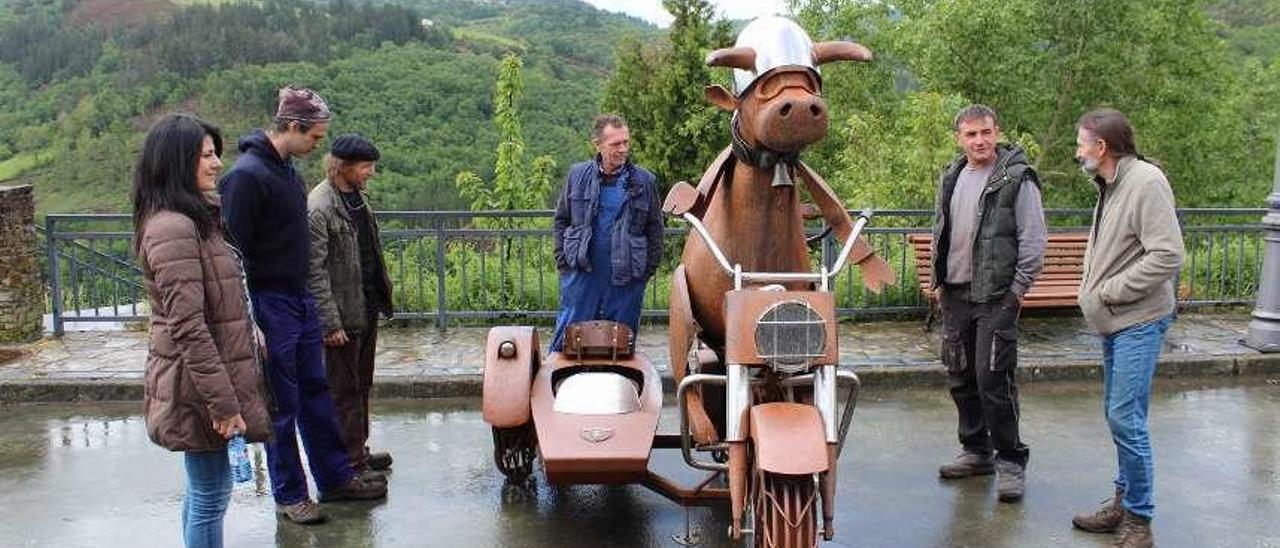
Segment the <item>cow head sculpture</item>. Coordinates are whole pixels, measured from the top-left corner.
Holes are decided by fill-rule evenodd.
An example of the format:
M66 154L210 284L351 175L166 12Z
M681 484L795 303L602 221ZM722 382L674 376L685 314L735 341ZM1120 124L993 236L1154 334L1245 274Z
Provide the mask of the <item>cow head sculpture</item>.
M821 95L820 65L834 61L870 61L873 54L866 48L853 42L839 41L813 43L803 29L793 21L780 17L763 17L750 22L740 33L734 47L711 52L706 59L707 66L734 68L735 94L717 85L706 88L706 98L720 108L734 112L733 126L735 147L766 151L776 156L794 156L807 146L825 137L828 127L827 106Z

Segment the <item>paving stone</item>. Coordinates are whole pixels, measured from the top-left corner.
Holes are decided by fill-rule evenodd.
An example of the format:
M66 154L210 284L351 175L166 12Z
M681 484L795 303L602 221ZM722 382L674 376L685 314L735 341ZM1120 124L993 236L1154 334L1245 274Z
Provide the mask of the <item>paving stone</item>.
M134 330L68 332L62 338L48 338L28 345L4 345L6 362L0 360L0 401L64 401L57 398L139 397L148 346L147 333ZM487 327L461 327L442 331L432 327L404 328L383 327L380 332L375 385L378 397L428 397L479 394ZM843 323L839 326L841 364L857 371L867 386L942 385L946 376L937 358L939 328L925 333L922 320ZM1240 344L1251 318L1246 311L1183 314L1169 331L1158 372L1162 375L1280 375L1280 355L1262 355ZM1100 378L1101 344L1079 317L1057 315L1049 317L1025 317L1021 320L1019 378L1029 381ZM666 377L670 372L665 325L644 324L636 345ZM541 342L551 339L549 327L538 327ZM23 383L37 385L29 391L20 387Z

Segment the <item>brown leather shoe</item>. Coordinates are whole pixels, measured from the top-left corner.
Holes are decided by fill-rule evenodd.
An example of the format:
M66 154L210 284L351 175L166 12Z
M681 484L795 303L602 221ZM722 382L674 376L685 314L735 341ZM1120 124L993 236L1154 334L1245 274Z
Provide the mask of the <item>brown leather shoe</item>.
M1150 520L1144 518L1125 510L1114 545L1118 548L1154 548L1153 534L1150 527Z
M358 477L354 477L347 484L337 489L322 493L320 497L320 502L332 502L362 500L373 500L385 498L387 493L387 487L385 483L367 482L362 480Z
M278 515L285 517L289 521L303 525L319 524L325 522L327 518L320 510L319 505L309 499L305 499L297 503L286 505L277 505L276 511Z
M392 456L387 452L368 453L367 464L368 468L375 471L385 471L390 469L393 462Z
M989 455L984 455L966 450L960 454L956 458L940 467L939 476L945 479L955 479L976 476L990 475L994 473L994 465L995 459Z
M373 470L369 468L357 472L355 476L365 483L379 483L385 485L388 481L387 474Z
M1090 533L1114 533L1120 525L1125 512L1121 506L1122 492L1117 486L1113 497L1103 501L1102 506L1095 512L1088 514L1077 514L1072 521L1073 525L1077 528Z

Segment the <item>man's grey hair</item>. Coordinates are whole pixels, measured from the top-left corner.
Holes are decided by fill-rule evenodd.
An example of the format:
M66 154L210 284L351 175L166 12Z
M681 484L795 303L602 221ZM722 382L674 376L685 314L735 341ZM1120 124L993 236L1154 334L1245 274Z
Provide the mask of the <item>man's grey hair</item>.
M609 113L597 115L594 119L591 134L592 141L599 140L602 136L605 128L610 127L623 128L627 127L627 122L623 117L617 114Z
M975 103L967 106L960 110L955 117L953 123L953 131L958 131L961 124L967 121L976 120L989 117L992 119L994 125L999 127L999 117L995 110L985 105Z

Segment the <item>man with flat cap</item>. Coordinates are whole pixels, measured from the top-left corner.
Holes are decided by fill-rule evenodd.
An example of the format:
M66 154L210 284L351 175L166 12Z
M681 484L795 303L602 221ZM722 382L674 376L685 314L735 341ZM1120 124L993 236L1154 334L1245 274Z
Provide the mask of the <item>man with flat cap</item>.
M354 473L339 430L323 360L323 335L316 304L307 287L310 237L304 181L291 158L311 153L326 134L331 115L327 104L311 90L287 87L279 91L278 108L271 129L252 132L239 140L240 157L220 182L222 214L227 232L242 255L254 318L266 337L264 373L273 401L273 436L265 445L277 513L294 522L306 524L323 522L325 517L310 497L297 441L300 434L322 502L385 498L386 483L364 481Z
M374 370L378 318L392 316L391 286L383 256L376 219L365 194L369 180L375 175L380 152L369 140L357 134L345 134L334 139L324 162L326 177L308 195L308 222L310 230L310 264L308 286L317 304L324 334L326 371L336 406L338 420L352 467L359 476L374 481L386 481L382 472L390 468L392 458L388 452L371 453L367 445L369 434L369 400Z

